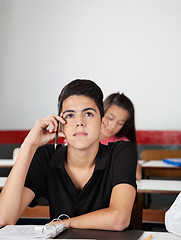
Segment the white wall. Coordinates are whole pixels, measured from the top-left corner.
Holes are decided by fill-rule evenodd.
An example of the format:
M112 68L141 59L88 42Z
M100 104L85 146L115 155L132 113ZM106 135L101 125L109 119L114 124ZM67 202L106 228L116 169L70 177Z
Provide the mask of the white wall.
M94 80L102 89L105 96L116 91L122 91L134 102L136 113L136 126L138 130L181 130L181 9L181 0L175 0L66 0L0 0L0 124L0 129L30 129L38 118L56 111L57 97L62 87L68 82L77 78L85 78Z

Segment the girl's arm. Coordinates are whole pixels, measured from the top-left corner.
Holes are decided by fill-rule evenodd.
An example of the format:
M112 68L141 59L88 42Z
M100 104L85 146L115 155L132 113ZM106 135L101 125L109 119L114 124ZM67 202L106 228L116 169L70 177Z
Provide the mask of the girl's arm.
M142 179L142 169L140 164L139 163L139 159L137 162L136 175L136 179L138 180Z
M57 120L64 124L64 120L59 116L53 115L49 116L37 121L35 125L28 135L25 139L22 145L21 145L19 153L15 163L8 177L4 187L0 195L0 227L9 224L15 224L17 220L18 220L22 213L32 200L35 195L30 189L24 187L25 179L32 159L37 148L42 145L54 139L57 126ZM63 136L63 133L59 133L59 136Z
M128 227L130 222L132 210L135 198L136 191L134 187L128 184L118 184L113 188L111 196L110 205L108 208L99 210L82 215L71 219L71 225L70 227L76 228L97 229L108 230L121 231ZM68 224L70 220L64 220L65 223Z

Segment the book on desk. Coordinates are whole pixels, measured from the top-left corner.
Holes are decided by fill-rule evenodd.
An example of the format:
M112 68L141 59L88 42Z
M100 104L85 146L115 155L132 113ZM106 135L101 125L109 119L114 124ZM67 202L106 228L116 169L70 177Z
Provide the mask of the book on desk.
M181 158L166 158L162 160L164 161L163 162L167 163L168 164L174 165L180 167L181 167Z
M57 218L52 220L51 222L44 225L7 225L4 227L0 229L0 239L37 239L35 238L44 239L54 238L57 236L61 233L68 229L71 223L71 221L68 215L64 214L62 214ZM69 225L64 224L62 220L60 219L63 217L67 217L69 220Z

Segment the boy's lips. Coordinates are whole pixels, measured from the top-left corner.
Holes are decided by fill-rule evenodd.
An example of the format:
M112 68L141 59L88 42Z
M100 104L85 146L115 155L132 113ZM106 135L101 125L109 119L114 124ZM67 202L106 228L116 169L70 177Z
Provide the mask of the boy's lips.
M89 135L85 132L77 132L72 135L78 137L86 136Z

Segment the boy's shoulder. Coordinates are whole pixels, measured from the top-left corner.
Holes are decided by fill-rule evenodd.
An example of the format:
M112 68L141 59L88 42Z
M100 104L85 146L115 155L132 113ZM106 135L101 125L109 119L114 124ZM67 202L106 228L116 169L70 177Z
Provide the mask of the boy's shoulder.
M66 155L66 146L62 145L63 144L58 144L56 148L56 150L54 144L47 144L40 146L37 150L35 156L37 158L41 161L41 160L45 163L46 161L48 165L52 163L53 162L57 162L57 158L59 158L61 154L62 156L65 155Z
M117 149L117 148L121 149L126 147L133 146L133 144L129 141L119 140L115 142L109 142L107 146L109 150L110 148L110 150L113 149Z
M106 151L112 154L117 154L119 152L123 151L125 149L132 150L130 149L135 149L134 145L129 141L125 141L122 140L115 142L109 142L108 145L105 145L100 143L101 149L102 151Z

